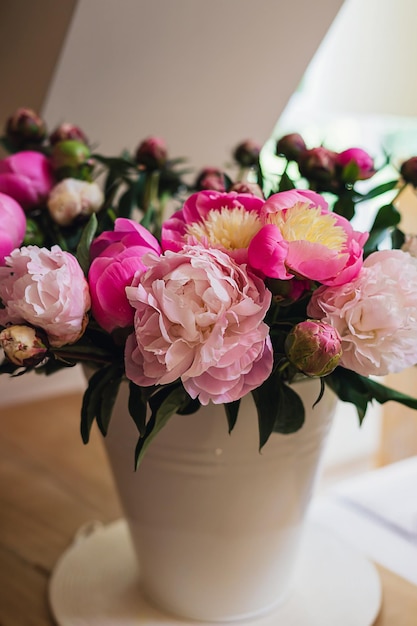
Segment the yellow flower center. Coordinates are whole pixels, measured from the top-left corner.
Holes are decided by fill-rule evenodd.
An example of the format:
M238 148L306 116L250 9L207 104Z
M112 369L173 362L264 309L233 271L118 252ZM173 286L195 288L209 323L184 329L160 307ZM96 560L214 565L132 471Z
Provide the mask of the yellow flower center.
M316 207L312 208L306 203L299 202L292 207L285 211L279 211L272 214L268 214L267 221L277 226L280 230L285 240L290 242L295 241L306 241L323 245L332 250L341 251L347 239L347 234L341 226L336 225L337 220L335 215L331 213L326 214L322 214L320 208Z
M187 235L195 237L199 241L207 240L207 242L213 246L220 246L228 250L234 250L247 247L253 237L260 229L262 225L256 211L248 211L241 207L229 208L224 206L219 210L210 210L203 222L197 222L187 225L186 231Z

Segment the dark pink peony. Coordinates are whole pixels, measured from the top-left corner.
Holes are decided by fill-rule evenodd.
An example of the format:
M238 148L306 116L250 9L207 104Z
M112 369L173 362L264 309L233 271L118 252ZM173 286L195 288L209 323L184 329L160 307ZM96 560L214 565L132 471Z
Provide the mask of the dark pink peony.
M143 255L152 252L160 255L160 247L154 236L145 228L132 220L124 218L117 218L114 231L106 231L94 240L91 246L92 261L88 275L92 304L92 314L100 326L110 332L119 327L123 328L133 324L134 311L128 301L125 291L126 286L130 285L135 274L143 272L146 268L142 260Z
M39 152L33 151L23 151L0 160L0 192L7 194L16 200L22 207L26 211L41 204L47 199L48 195L54 184L54 179L52 169L49 160L44 155Z
M0 192L0 265L4 265L4 260L13 250L21 245L25 236L26 226L26 218L24 212L19 204L12 198Z
M288 280L294 277L303 278L329 285L338 285L353 279L361 269L363 258L363 247L369 234L354 231L349 221L327 209L327 202L318 194L312 191L292 190L273 195L263 205L260 217L263 226L249 244L248 259L249 266L256 270L265 277Z
M247 248L253 236L258 232L262 225L259 216L264 200L251 194L225 193L214 191L200 191L190 196L184 205L182 210L177 212L162 225L162 248L166 250L179 251L187 244L191 245L200 244L204 246L221 250L233 257L237 262L241 263L247 261Z

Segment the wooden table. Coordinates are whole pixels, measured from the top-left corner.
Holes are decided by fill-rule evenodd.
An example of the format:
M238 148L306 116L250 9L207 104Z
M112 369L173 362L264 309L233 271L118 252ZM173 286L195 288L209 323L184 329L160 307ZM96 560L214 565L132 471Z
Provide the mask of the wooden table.
M97 520L107 523L122 516L99 435L95 431L88 446L83 446L79 433L79 412L82 396L75 394L0 410L0 626L50 626L54 623L49 612L47 598L48 580L55 562L71 541L78 528L88 521ZM417 587L378 566L383 586L383 606L375 626L417 626Z

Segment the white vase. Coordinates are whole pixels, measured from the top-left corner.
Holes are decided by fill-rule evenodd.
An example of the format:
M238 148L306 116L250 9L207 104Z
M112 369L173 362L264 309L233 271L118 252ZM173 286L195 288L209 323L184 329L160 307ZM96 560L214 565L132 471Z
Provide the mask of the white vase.
M191 415L173 417L150 445L138 471L134 472L134 451L138 434L127 409L127 385L123 385L116 403L108 435L105 440L109 459L140 565L141 585L149 600L163 610L185 618L206 621L238 621L266 613L282 601L289 590L307 508L310 501L324 442L329 430L337 399L329 390L313 409L320 388L317 379L297 383L296 389L302 398L306 409L306 422L300 431L290 435L273 434L260 453L258 449L258 431L256 410L250 395L242 400L238 420L230 436L223 406L210 405Z

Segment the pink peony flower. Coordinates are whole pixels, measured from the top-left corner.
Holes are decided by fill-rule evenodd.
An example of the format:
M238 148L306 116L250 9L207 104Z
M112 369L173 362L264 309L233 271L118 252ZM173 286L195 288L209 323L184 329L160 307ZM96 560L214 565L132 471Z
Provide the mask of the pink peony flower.
M248 265L266 277L282 279L290 279L295 276L312 280L328 285L338 285L353 279L358 273L362 265L363 247L369 234L354 231L349 221L327 209L327 204L321 196L312 191L292 190L272 195L262 207L260 218L264 225L250 242L248 253Z
M56 245L50 250L33 246L29 246L14 250L6 260L7 265L0 268L0 296L5 308L0 310L0 325L27 323L45 330L51 346L56 347L76 342L84 332L87 319L86 313L90 307L90 299L88 287L81 268L76 258Z
M268 327L263 321L272 299L262 280L249 274L224 252L197 247L187 247L179 253L169 251L159 258L146 258L150 270L135 279L131 287L127 288L128 297L135 310L135 331L127 340L125 358L127 377L139 385L147 386L170 383L180 377L187 392L203 404L235 401L263 383L272 371L272 350Z
M9 255L13 249L20 246L25 236L26 226L26 218L23 210L19 204L12 198L0 192L0 265L4 265L5 257Z
M52 169L49 160L41 153L34 151L23 151L0 160L0 191L14 198L22 207L25 211L34 207L45 201L54 183Z
M199 244L224 251L231 256L239 263L247 262L247 248L252 238L262 226L259 216L261 208L265 201L251 194L225 193L207 190L198 192L190 196L185 203L182 210L178 211L162 225L162 248L165 250L180 251L186 243L192 245Z
M115 222L115 231L104 232L93 241L90 251L93 259L88 276L92 305L92 313L99 325L107 331L111 332L118 327L124 328L133 324L134 310L129 303L125 291L125 287L130 285L135 274L143 272L147 267L142 260L143 255L152 251L160 255L160 247L156 239L147 229L130 219L118 218Z
M66 178L52 188L47 204L49 212L53 220L58 224L62 226L69 226L78 217L82 216L87 217L96 212L100 209L104 201L104 195L97 183L84 181L72 178Z
M355 182L358 180L364 180L372 177L375 173L374 162L371 156L365 151L359 148L350 148L338 154L336 158L336 163L342 170L342 178L347 182Z
M400 250L386 250L373 253L366 260L359 275L352 281L341 286L321 287L314 293L307 310L309 316L320 318L333 326L341 336L343 353L340 364L363 375L384 375L399 371L417 363L417 259Z

